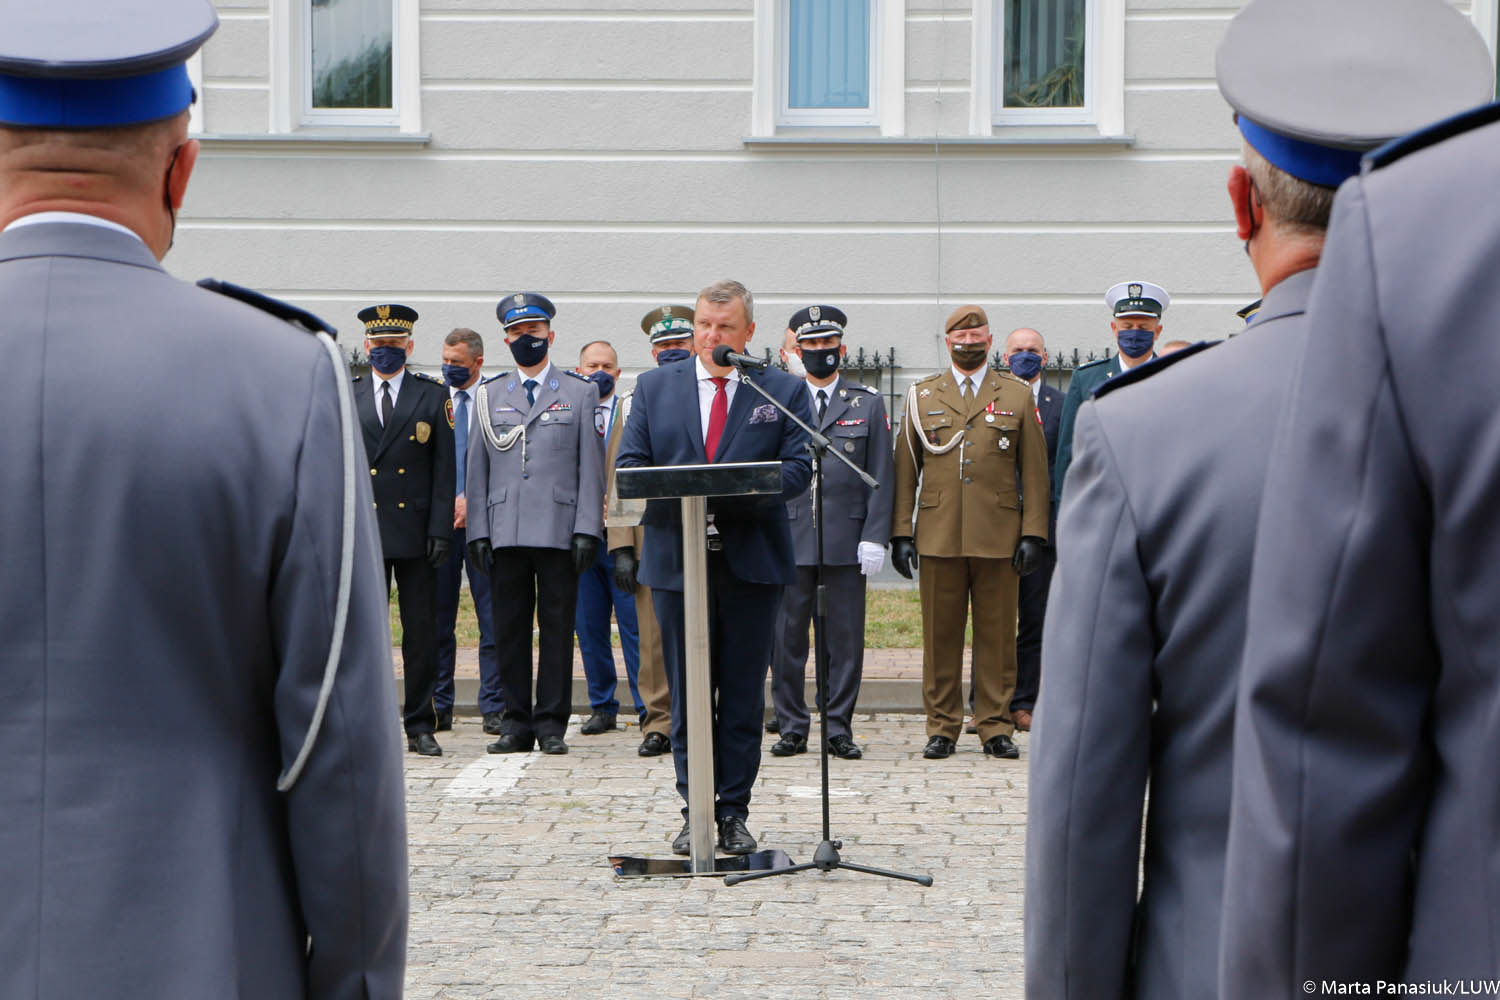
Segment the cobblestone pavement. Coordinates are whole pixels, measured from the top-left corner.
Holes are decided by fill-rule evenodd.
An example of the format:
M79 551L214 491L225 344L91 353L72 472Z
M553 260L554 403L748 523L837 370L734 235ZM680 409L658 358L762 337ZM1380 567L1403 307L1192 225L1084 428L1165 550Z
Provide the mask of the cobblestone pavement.
M933 876L932 888L853 872L811 872L726 887L719 878L616 880L606 858L613 853L666 859L681 822L670 756L640 759L635 727L588 738L569 730L569 755L488 755L477 718L458 718L454 732L440 734L445 757L406 756L412 895L407 984L410 998L783 998L1020 998L1027 734L1018 734L1021 761L987 759L974 735L962 737L957 755L942 761L923 760L924 726L920 715L856 716L856 737L867 753L862 761L831 760L832 829L846 861ZM818 756L813 752L785 759L769 756L769 736L748 824L763 848L782 848L796 861L809 861L821 835Z

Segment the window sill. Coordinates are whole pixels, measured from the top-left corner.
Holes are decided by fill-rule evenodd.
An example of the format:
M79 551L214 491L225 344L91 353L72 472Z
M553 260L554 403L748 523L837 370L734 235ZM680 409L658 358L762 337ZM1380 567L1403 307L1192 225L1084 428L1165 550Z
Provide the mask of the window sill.
M207 149L242 147L253 145L272 146L281 149L376 148L424 148L431 143L431 135L426 133L406 133L366 130L321 129L316 131L288 133L216 134L192 135Z
M742 144L749 148L783 149L839 147L844 148L927 148L935 146L958 149L1064 147L1108 147L1127 148L1134 145L1136 139L1129 135L1100 135L1046 136L1030 135L894 137L872 136L828 136L779 135L762 137L743 137Z

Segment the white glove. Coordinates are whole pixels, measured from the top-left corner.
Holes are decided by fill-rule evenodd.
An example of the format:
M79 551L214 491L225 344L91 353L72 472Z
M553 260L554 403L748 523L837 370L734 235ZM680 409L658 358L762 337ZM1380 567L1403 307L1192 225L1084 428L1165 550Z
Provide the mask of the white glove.
M858 546L857 552L861 573L866 576L874 576L884 567L886 551L884 546L869 542L861 541Z

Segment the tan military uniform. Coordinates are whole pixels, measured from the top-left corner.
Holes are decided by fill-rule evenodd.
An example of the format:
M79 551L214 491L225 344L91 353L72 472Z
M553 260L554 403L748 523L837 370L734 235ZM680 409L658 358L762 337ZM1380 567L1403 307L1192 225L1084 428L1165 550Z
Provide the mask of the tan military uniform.
M654 732L670 739L670 695L667 683L661 638L649 587L638 583L634 595L639 643L639 664L637 688L646 710L646 717L642 727L643 736ZM605 502L606 543L608 552L631 545L638 561L641 557L644 532L640 520L645 505L644 501L621 500L615 492L615 461L630 405L631 395L621 396L618 405L620 412L614 421L606 447L605 468Z
M963 721L962 676L963 638L969 603L973 603L975 718L980 741L1014 732L1008 709L1015 685L1018 576L1009 561L1021 536L1048 537L1049 488L1046 443L1029 386L1010 375L984 369L972 398L962 397L951 368L912 385L896 446L892 536L913 537L920 557L919 578L924 632L923 685L928 734L958 741Z

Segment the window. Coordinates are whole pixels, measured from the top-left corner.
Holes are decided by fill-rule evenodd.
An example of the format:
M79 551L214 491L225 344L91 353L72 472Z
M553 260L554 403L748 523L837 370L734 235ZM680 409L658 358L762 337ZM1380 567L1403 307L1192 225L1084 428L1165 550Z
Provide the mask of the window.
M1124 131L1124 0L974 0L973 100L971 104L971 133L984 136L1027 126L1084 126L1100 136L1118 136Z
M877 0L782 0L782 54L780 121L786 124L843 124L874 125L878 123L871 80L877 56L873 48L872 8Z
M371 128L404 132L420 132L420 81L418 61L419 0L270 0L272 40L271 89L271 131L284 133Z
M776 136L782 128L862 128L881 135L901 136L905 128L905 37L906 0L754 0L755 48L751 135Z

